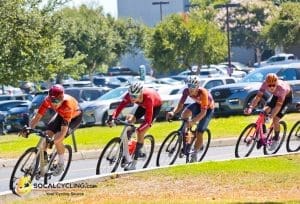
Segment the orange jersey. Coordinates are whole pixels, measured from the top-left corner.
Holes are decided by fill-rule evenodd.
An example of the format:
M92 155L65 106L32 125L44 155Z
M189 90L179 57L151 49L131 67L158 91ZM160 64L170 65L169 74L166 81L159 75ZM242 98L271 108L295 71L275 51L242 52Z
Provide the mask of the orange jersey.
M65 94L64 93L64 98L62 104L57 108L53 105L49 97L46 97L45 99L40 106L38 110L38 113L42 115L44 115L49 108L53 109L56 113L57 113L65 120L69 122L74 118L78 116L81 112L79 105L76 99L69 95Z
M214 109L214 102L213 98L210 93L205 88L199 87L195 96L190 95L188 88L185 88L183 91L182 96L179 102L180 103L184 104L188 96L190 97L197 103L201 106L201 109Z

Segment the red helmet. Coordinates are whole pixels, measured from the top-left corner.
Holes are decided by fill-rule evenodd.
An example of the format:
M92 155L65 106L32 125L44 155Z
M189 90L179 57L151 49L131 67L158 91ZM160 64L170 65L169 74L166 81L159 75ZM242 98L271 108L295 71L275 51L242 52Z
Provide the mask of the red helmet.
M57 85L54 85L50 88L48 93L49 97L51 97L53 99L61 98L62 97L64 93L64 89L63 86L59 85L60 84L55 84Z

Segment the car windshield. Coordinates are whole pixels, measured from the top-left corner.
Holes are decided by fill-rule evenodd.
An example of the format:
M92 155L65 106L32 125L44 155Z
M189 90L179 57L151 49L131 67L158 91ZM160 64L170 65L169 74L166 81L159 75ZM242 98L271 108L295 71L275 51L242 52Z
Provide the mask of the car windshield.
M123 96L126 91L127 93L127 87L118 87L120 88L116 88L106 93L97 99L100 100L106 100L116 98Z
M276 73L281 69L279 68L270 68L266 69L262 68L259 68L257 69L244 77L240 82L262 82L265 78L265 76L269 73Z

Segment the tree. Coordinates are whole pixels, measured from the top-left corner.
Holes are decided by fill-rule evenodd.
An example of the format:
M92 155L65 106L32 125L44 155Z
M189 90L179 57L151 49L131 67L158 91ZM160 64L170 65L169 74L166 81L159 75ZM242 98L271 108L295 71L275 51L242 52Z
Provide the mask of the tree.
M283 3L280 8L280 11L278 16L270 21L265 27L263 31L263 33L269 45L273 48L280 47L284 48L296 44L300 42L300 5L299 3L287 2L288 3Z
M159 24L152 30L151 37L147 45L146 52L147 57L151 60L152 65L159 71L165 73L175 71L182 68L187 68L191 69L193 65L197 65L199 69L204 64L209 64L216 63L224 59L226 52L226 37L213 22L203 17L208 15L200 14L196 11L189 14L182 15L174 14L167 18Z

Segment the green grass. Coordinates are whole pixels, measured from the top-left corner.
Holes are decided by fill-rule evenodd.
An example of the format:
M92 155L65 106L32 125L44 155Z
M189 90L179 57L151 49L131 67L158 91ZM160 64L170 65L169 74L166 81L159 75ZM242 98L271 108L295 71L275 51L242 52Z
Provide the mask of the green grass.
M11 201L11 203L80 203L185 203L242 203L246 202L263 203L271 203L275 202L290 203L300 203L300 191L299 187L300 183L300 154L282 156L265 158L255 158L239 160L234 160L218 162L214 161L195 164L173 166L169 168L157 169L150 171L112 177L104 181L95 180L92 182L97 184L97 188L83 189L71 189L72 193L80 192L84 195L76 196L67 195L70 189L60 189L60 193L64 192L66 195L62 196L48 195L43 192L39 198L35 196L21 201Z
M122 126L112 127L114 128L105 127L101 127L91 127L78 129L75 133L78 150L93 149L98 149L103 147L110 139L119 135L122 129ZM226 138L231 137L237 137L245 126L251 122L254 122L257 116L233 116L226 118L213 118L210 123L209 128L212 134L212 139ZM23 152L29 147L35 145L38 141L37 137L32 136L27 139L19 137L15 135L11 134L12 135L0 136L0 151L1 153L0 158L6 158L19 156ZM154 123L152 128L148 132L154 136L157 144L161 143L168 133L172 131L177 129L180 125L180 121L175 121L171 123L165 122L158 122ZM284 118L287 122L289 127L298 119L298 114L289 114ZM72 144L72 139L70 137L66 139L66 143Z

